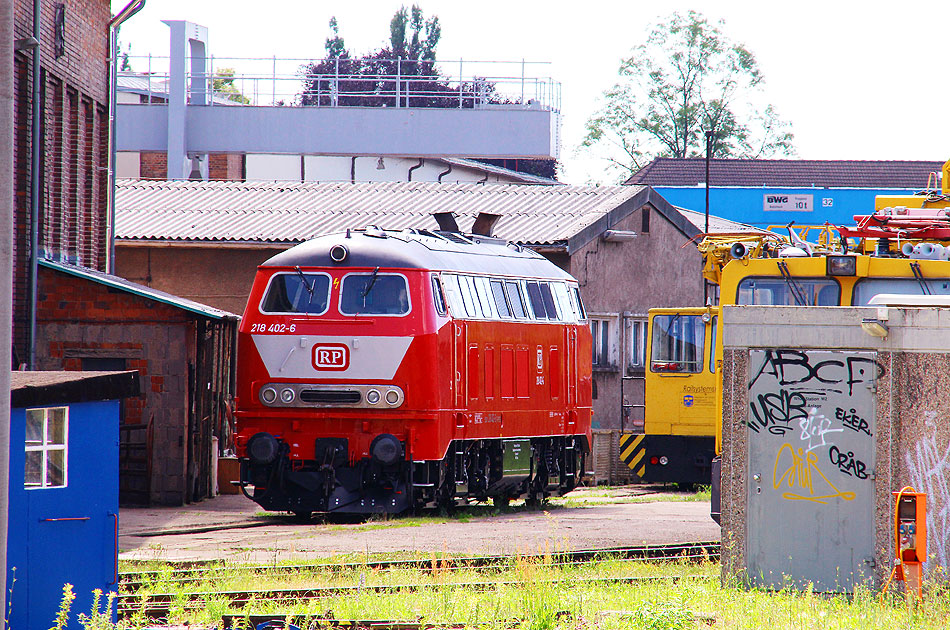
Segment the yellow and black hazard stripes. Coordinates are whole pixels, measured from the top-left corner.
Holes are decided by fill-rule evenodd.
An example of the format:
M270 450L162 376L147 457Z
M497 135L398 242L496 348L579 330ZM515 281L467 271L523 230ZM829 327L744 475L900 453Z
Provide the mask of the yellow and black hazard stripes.
M634 471L636 475L642 478L645 472L646 463L644 460L646 453L645 435L641 434L623 433L620 436L620 458L628 467Z

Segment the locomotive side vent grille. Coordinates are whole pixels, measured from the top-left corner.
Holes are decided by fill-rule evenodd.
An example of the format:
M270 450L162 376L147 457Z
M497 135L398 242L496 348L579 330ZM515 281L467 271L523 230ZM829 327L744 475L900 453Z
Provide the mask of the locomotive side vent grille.
M300 391L300 400L307 403L326 404L338 404L355 405L361 402L362 397L360 391L344 390L327 390L305 389Z

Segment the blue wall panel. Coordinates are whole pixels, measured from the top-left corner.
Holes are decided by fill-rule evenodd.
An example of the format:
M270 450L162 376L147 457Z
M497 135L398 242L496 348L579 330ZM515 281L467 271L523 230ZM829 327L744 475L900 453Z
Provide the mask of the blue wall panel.
M94 589L101 589L105 593L116 590L116 533L118 513L118 475L119 401L69 404L67 486L63 488L24 489L25 409L13 409L11 415L10 479L8 557L8 587L16 576L12 589L10 627L24 630L50 627L60 604L64 583L72 584L77 599L73 603L69 627L79 629L78 614L90 612Z
M904 189L811 188L762 188L712 187L710 191L710 214L716 216L764 228L770 225L785 225L791 221L801 225L820 225L828 222L834 225L854 225L853 215L871 214L874 209L874 200L877 195L912 194L917 191ZM655 190L673 205L699 212L705 212L705 187L672 187L654 186ZM767 195L811 195L814 208L810 211L766 211L764 202Z

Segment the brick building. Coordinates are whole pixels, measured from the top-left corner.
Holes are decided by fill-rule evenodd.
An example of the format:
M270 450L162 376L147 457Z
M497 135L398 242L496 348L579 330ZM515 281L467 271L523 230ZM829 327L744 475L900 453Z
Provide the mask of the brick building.
M40 1L40 13L34 17L33 0L14 0L14 36L17 42L14 57L15 102L14 161L16 199L14 229L14 361L19 364L29 362L30 350L31 222L31 215L36 217L37 257L67 261L94 269L106 270L109 247L108 219L109 41L110 2L103 0ZM36 17L40 36L36 43L33 38ZM34 85L39 98L34 100Z
M231 433L229 405L232 394L232 353L238 318L233 314L135 284L110 275L66 263L43 260L39 266L37 322L37 368L43 370L138 370L143 396L123 401L120 434L120 498L124 504L181 504L210 496L218 446L229 445Z

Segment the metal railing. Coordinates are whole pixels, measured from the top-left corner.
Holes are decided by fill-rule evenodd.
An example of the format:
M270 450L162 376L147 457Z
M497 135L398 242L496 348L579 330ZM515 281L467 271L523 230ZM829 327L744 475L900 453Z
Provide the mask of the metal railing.
M502 107L539 109L560 112L561 84L550 77L529 76L528 70L550 65L546 62L515 61L420 61L401 59L311 59L212 57L207 58L207 71L187 73L185 79L188 102L206 101L211 105L234 105L343 107L347 106L475 108ZM149 56L127 58L132 69L118 72L118 88L120 92L133 92L142 94L142 104L163 103L170 83L168 57ZM203 65L203 59L188 59L185 66ZM211 98L194 98L200 94Z

